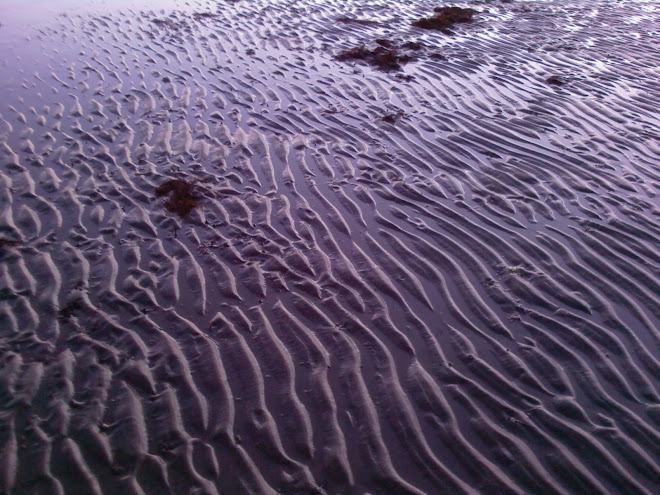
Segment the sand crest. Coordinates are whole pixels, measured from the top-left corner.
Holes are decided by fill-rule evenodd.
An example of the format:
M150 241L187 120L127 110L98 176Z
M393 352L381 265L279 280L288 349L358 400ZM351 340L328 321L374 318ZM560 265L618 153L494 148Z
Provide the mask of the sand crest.
M0 124L0 494L495 494L654 494L660 489L660 174L657 6L647 1L544 1L463 3L471 18L452 22L451 34L413 26L416 20L443 15L432 2L206 1L156 8L145 2L89 5L20 29L13 23L0 46L3 73Z

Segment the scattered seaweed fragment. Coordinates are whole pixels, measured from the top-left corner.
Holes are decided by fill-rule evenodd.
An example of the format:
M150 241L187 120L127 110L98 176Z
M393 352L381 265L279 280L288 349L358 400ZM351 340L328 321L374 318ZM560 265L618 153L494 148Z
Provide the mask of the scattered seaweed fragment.
M194 198L192 193L194 182L181 179L170 179L156 188L155 193L158 198L170 194L164 205L167 210L182 217L186 217L194 209L199 206L199 202Z
M217 17L217 15L213 13L209 12L196 12L192 14L192 17L196 20L210 19L213 18Z
M366 26L371 26L378 25L377 21L364 20L346 16L343 16L336 19L336 22L340 23L349 24L356 24Z
M439 7L434 9L435 14L431 17L423 18L413 22L413 26L429 30L438 30L446 34L451 34L450 28L454 26L454 24L472 22L474 14L478 12L473 9L457 7Z
M395 77L399 80L406 82L410 82L414 80L415 78L414 76L407 74L397 74Z
M152 23L160 27L167 28L171 30L178 31L178 30L187 28L189 26L183 21L178 21L168 18L158 18L150 20Z
M363 45L341 52L336 58L340 61L347 61L356 60L363 61L382 71L389 72L402 70L402 65L415 59L413 56L403 53L391 42L383 43L387 40L377 40L378 46L371 51Z
M169 19L152 19L151 22L159 26L172 28L176 26L176 22Z
M381 119L384 122L391 124L395 124L398 119L402 118L405 114L403 110L399 110L398 112L385 114Z
M424 46L423 42L417 41L409 41L400 46L403 48L415 51L417 51L421 50Z
M393 48L395 47L395 43L393 41L385 39L379 39L381 38L374 40L377 45L387 48Z

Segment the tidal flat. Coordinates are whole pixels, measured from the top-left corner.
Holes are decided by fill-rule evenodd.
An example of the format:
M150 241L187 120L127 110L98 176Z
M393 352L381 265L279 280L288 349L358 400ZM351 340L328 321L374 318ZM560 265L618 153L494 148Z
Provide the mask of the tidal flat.
M341 495L658 494L660 490L660 3L651 1L555 0L455 2L356 0L23 1L7 0L0 28L0 495L53 494Z

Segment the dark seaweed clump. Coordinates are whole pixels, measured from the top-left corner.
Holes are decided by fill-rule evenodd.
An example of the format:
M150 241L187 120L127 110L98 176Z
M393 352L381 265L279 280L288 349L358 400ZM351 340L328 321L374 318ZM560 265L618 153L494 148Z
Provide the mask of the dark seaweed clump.
M402 70L402 65L415 59L412 56L401 52L392 42L385 40L377 40L378 46L371 50L362 45L342 52L337 56L337 60L342 61L361 60L373 66L379 70L387 72Z
M553 85L563 85L564 83L560 76L554 75L552 76L551 76L546 79L546 83Z
M430 30L439 30L447 34L451 34L450 28L457 23L463 23L472 22L473 16L476 12L474 9L457 7L439 7L434 10L435 14L427 18L422 18L414 22L412 26Z
M161 197L170 194L164 205L167 210L182 217L186 217L194 209L199 206L199 201L196 200L192 194L194 182L178 179L173 179L167 181L156 188L155 193L157 197Z

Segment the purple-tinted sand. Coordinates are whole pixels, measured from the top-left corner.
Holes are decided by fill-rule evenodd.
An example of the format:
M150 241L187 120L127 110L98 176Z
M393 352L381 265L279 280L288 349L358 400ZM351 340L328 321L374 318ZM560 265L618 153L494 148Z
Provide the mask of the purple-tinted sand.
M30 1L5 0L0 13L0 495L54 494L363 495L423 494L650 495L660 493L660 6L652 1L379 2L350 0Z

